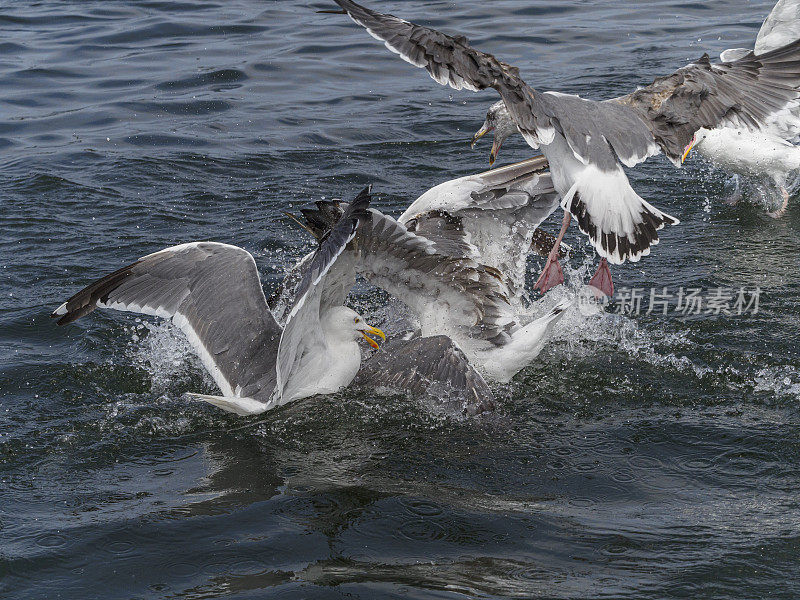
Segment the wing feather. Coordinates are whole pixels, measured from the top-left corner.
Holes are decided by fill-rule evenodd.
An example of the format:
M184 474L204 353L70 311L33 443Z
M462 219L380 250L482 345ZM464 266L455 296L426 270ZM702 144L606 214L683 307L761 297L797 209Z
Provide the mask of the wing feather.
M324 204L326 211L318 216L321 223L326 218L334 218L329 227L321 234L318 248L310 259L301 263L304 272L300 278L277 353L277 390L278 404L283 397L289 399L293 373L297 373L303 358L311 349L325 344L320 318L325 308L323 297L327 284L326 277L354 237L359 228L369 216L368 209L371 199L369 185L341 212L337 214L335 204Z
M394 340L388 343L363 365L354 383L358 385L380 386L416 395L432 394L444 402L456 402L460 410L469 415L475 415L495 409L494 395L484 379L470 364L462 351L447 336L433 336L404 340Z
M70 323L100 307L133 312L171 319L184 333L225 396L241 395L266 402L275 386L275 363L281 330L267 307L255 262L251 254L241 248L213 242L198 242L172 247L144 257L129 265L96 281L73 296L53 313L60 325ZM247 337L240 337L239 331L247 331Z

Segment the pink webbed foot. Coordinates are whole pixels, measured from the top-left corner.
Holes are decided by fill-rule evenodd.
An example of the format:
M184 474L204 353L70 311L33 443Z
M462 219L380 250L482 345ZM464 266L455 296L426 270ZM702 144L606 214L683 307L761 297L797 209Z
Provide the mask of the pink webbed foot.
M538 290L543 294L560 284L564 283L564 277L561 265L558 260L558 255L556 251L555 255L551 253L543 270L534 287L534 290Z
M609 298L613 297L614 292L614 288L611 274L607 260L603 257L595 274L590 281L588 285L596 289L599 293L604 295Z

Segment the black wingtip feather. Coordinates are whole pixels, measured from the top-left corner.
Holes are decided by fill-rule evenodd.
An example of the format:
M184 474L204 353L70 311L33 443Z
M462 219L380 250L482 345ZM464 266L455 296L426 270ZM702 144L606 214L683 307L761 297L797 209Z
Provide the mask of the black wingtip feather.
M353 237L360 224L370 218L369 207L371 200L371 184L357 195L355 199L342 211L337 201L320 201L316 203L316 209L301 209L302 213L306 218L310 228L314 228L318 231L323 231L319 238L319 245L306 270L296 292L295 301L295 306L299 305L306 293L318 279L325 274Z
M118 270L94 282L72 296L64 305L67 312L61 315L55 312L51 314L51 318L58 318L57 325L61 326L69 324L90 313L97 308L97 302L108 298L108 295L121 285L124 280L131 275L131 270L140 262L138 261Z

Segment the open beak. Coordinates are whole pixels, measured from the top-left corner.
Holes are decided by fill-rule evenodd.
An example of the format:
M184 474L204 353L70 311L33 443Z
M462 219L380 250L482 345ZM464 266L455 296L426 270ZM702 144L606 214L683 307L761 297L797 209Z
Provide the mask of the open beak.
M471 149L473 149L477 142L488 133L495 128L491 126L485 121L483 125L479 131L474 134L470 143Z
M495 138L490 155L490 161L489 159L490 168L494 164L497 158L502 142L499 142L497 138Z
M383 331L374 327L370 327L366 330L360 332L371 347L375 349L379 349L379 344L374 340L366 334L369 333L379 337L382 341L386 342L386 337Z
M693 149L697 142L697 137L695 136L689 144L685 147L684 152L681 158L681 164L683 164L690 153L692 149Z

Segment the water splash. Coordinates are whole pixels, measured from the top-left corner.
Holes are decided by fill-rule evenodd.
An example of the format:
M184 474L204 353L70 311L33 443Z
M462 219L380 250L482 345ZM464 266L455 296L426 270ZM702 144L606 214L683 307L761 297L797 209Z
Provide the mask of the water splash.
M181 386L185 387L190 381L194 381L200 373L205 384L212 387L215 385L212 379L205 370L186 337L171 321L159 321L155 323L136 318L136 323L127 329L131 334L131 340L127 346L127 353L134 365L147 372L151 379L151 392L160 395L166 394Z
M754 392L767 392L779 397L790 397L796 400L800 400L800 370L792 366L780 366L778 367L768 367L758 370L755 376L753 388Z

